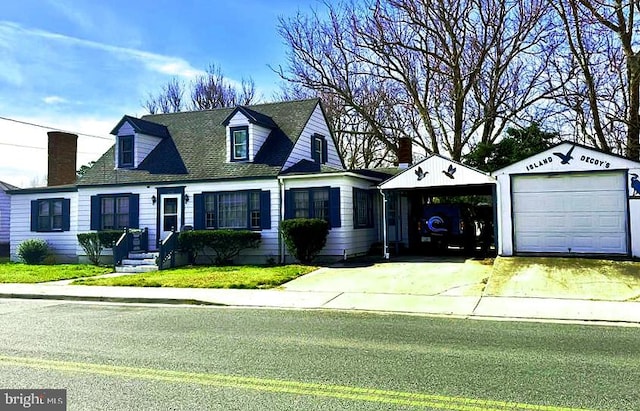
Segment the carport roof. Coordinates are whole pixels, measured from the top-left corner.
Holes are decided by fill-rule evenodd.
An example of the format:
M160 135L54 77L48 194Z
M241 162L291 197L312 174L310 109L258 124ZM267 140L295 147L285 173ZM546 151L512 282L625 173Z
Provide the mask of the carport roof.
M466 186L475 185L492 185L496 183L495 179L488 174L437 154L433 154L425 159L410 167L401 173L385 181L378 186L381 190L444 187Z

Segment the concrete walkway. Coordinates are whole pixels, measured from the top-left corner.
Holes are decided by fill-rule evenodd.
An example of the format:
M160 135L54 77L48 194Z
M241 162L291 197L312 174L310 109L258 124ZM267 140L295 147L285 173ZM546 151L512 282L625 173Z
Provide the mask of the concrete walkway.
M492 267L481 262L459 258L421 260L416 261L404 261L384 262L374 261L324 268L288 283L277 289L260 290L181 288L113 287L70 285L68 281L33 284L0 284L0 298L45 299L142 303L191 304L245 307L267 307L271 308L353 310L451 316L466 318L489 318L607 322L625 324L640 325L640 302L600 301L560 298L510 297L486 296L483 291Z

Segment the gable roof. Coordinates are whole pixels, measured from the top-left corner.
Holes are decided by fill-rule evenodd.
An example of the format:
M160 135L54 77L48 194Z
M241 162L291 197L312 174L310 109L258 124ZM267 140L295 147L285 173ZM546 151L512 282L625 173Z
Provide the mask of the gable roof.
M152 136L163 138L169 138L169 133L166 126L157 123L136 118L131 116L125 115L111 132L110 134L116 135L123 124L127 121L133 127L135 132Z
M150 115L144 116L141 120L147 123L153 123L166 127L170 137L159 143L136 170L114 169L115 148L112 146L78 181L78 185L106 185L166 182L194 181L273 177L277 176L294 146L319 103L319 99L262 104L242 108L271 119L276 127L271 132L252 162L234 162L230 163L226 161L226 128L224 122L237 108L226 108L209 110Z
M250 109L244 106L238 106L223 120L222 125L227 126L230 122L233 117L240 111L249 121L251 123L263 126L269 128L273 129L278 127L271 117L266 115Z
M7 192L5 191L15 190L19 189L19 187L0 181L0 190Z
M495 184L495 179L488 174L437 154L433 154L380 184L379 187L384 190L391 189L403 189L422 188L445 187L478 185Z
M541 152L529 157L492 172L493 176L508 174L531 173L554 173L558 172L604 170L636 169L640 168L640 163L636 161L615 154L607 153L597 149L568 141L563 141Z

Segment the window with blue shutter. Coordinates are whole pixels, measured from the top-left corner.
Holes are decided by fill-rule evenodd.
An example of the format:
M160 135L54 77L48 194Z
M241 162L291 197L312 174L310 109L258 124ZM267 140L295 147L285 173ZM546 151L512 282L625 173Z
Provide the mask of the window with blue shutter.
M324 164L327 162L328 152L327 142L325 137L321 135L317 134L313 134L311 138L311 156L313 159L313 161L319 164Z
M245 191L223 192L207 192L194 195L194 229L238 229L259 230L271 228L271 217L270 190L246 190Z
M285 219L298 218L317 218L326 220L329 224L331 228L341 227L340 198L340 189L336 187L316 187L318 188L292 189L285 191Z
M118 230L126 228L139 228L139 194L119 194L97 195L91 197L91 205L90 228L97 231L108 230Z
M57 198L51 199L40 199L31 201L31 223L30 225L31 231L40 232L47 232L70 231L70 199Z

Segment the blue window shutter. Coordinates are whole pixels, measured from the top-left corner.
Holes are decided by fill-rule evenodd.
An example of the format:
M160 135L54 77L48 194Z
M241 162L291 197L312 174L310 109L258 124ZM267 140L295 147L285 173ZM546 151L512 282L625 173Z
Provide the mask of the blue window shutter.
M139 194L129 194L129 228L139 228Z
M204 198L203 194L193 194L194 212L194 230L205 230L205 221L204 202Z
M295 207L293 199L293 193L289 190L285 190L285 219L290 219L294 217L295 213Z
M322 163L326 163L328 158L328 143L326 138L323 138L322 141Z
M318 163L320 160L318 157L318 155L315 149L316 135L312 135L310 141L311 139L310 151L311 149L311 156L314 162Z
M101 210L100 197L96 195L97 196L91 196L90 219L90 230L100 230L100 218Z
M260 217L261 221L260 224L262 229L271 229L270 196L270 191L266 190L262 190L260 197Z
M340 187L331 187L329 194L329 207L330 225L332 228L341 227L340 204Z
M352 198L353 218L353 229L358 228L357 223L357 200L358 202L357 193L358 189L354 187L352 189Z
M70 231L70 199L63 199L62 202L62 230L65 231Z
M38 227L38 200L32 200L31 203L31 231L37 231Z

